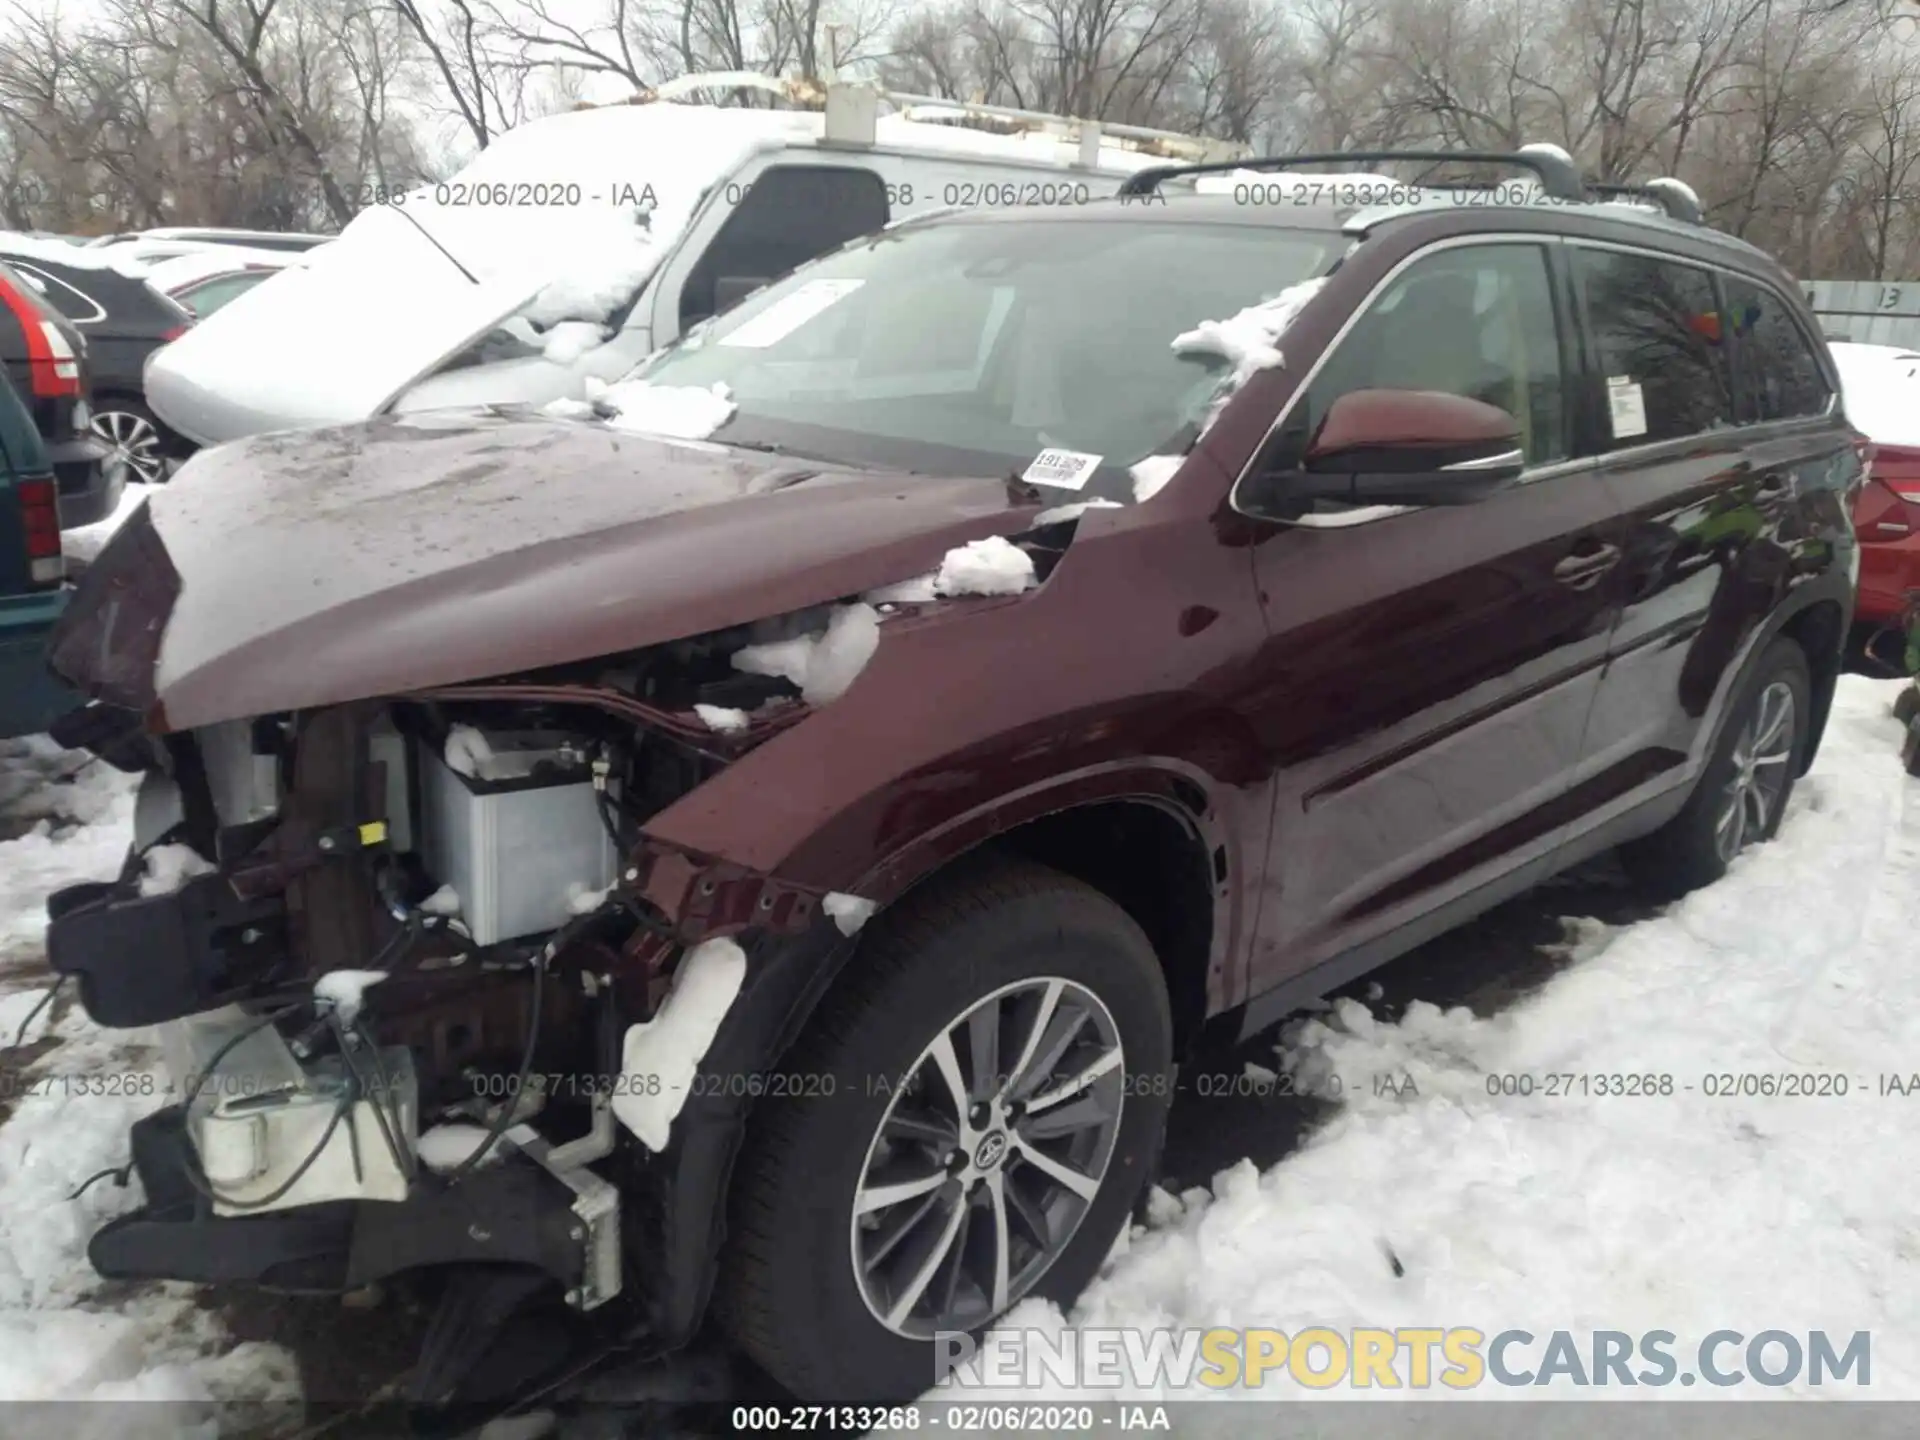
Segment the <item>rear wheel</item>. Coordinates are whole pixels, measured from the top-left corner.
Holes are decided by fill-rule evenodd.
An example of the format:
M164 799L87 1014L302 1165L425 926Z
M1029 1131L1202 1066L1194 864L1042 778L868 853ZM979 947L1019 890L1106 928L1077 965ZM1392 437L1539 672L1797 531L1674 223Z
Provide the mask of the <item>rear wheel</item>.
M809 1402L888 1401L913 1397L936 1383L937 1333L978 1332L1030 1294L1068 1305L1098 1269L1154 1166L1172 1093L1171 1024L1164 980L1148 938L1120 908L1087 885L1037 865L997 861L927 886L871 922L860 951L782 1069L807 1081L813 1098L780 1098L757 1109L736 1175L718 1304L729 1331L775 1380Z
M1760 657L1684 809L1660 830L1621 847L1621 858L1635 878L1656 894L1674 897L1723 877L1736 854L1775 835L1804 760L1811 719L1811 677L1803 651L1790 639L1774 640Z
M96 435L114 447L114 451L102 464L122 467L129 481L145 484L161 483L169 477L171 469L159 423L143 403L130 397L108 396L98 400L90 425Z

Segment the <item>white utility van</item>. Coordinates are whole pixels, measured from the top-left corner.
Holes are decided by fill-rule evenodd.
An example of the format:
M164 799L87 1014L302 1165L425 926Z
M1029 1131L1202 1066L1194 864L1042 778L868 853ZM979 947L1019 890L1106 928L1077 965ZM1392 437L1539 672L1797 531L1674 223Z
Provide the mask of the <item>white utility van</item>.
M264 431L361 420L383 413L493 403L539 404L584 397L589 377L613 382L657 347L797 265L904 218L950 207L1003 206L1044 210L1111 196L1131 172L1166 161L1237 159L1241 147L1171 133L888 92L863 84L814 85L748 74L691 75L631 102L547 117L509 132L448 181L389 197L358 215L337 238L240 296L150 358L145 376L148 405L180 432L202 446ZM681 95L739 87L773 90L808 109L754 109L683 103Z

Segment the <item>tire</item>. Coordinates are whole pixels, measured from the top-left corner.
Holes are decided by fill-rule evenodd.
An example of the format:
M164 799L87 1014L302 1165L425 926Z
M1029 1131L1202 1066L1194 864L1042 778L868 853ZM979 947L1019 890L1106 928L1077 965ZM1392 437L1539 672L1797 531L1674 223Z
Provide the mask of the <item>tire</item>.
M1916 679L1905 686L1896 697L1892 712L1896 720L1903 724L1911 724L1920 714L1920 679Z
M931 881L870 922L859 949L780 1068L814 1090L757 1106L734 1175L716 1302L722 1325L772 1378L809 1403L892 1403L922 1394L937 1381L934 1329L978 1332L1018 1300L1037 1294L1066 1307L1097 1272L1156 1164L1174 1084L1170 1008L1161 968L1146 935L1118 906L1088 885L1036 864L992 859ZM952 1042L956 1069L971 1102L988 1088L970 1083L976 1071L1016 1077L1007 1095L1034 1100L1116 1044L1124 1059L1081 1092L1006 1123L974 1111L983 1126L962 1131L948 1118L958 1108L942 1078L937 1042L991 997L1001 1016L997 1059L982 1065L971 1050L972 1023ZM1090 1197L1072 1196L1032 1158L1035 1125L1057 1126L1112 1108L1118 1116L1047 1140L1041 1154L1095 1171L1103 1143L1108 1157ZM1050 993L1056 1024L1079 1014L1078 1040L1055 1065L1018 1068L1036 1015ZM856 1220L856 1192L939 1175L934 1189L888 1204L874 1194L868 1219ZM1008 1226L1006 1275L996 1307L996 1183ZM914 1283L939 1237L955 1241L914 1305ZM942 1172L937 1159L957 1134L958 1152ZM883 1119L899 1147L891 1157L879 1138ZM858 1279L855 1254L874 1264Z
M1620 847L1620 857L1634 880L1659 898L1674 898L1720 879L1738 851L1773 838L1805 760L1811 714L1812 679L1804 653L1791 639L1779 638L1768 645L1733 705L1707 763L1683 809L1661 829ZM1759 721L1774 731L1778 698L1784 690L1792 706L1783 727L1785 735L1763 734L1760 763L1744 770L1736 754L1746 754ZM1738 819L1730 814L1734 788L1744 776L1750 777L1740 793L1746 809ZM1775 771L1785 772L1771 789L1768 777Z
M171 475L166 430L143 402L130 396L106 395L95 402L90 427L95 435L115 446L116 453L102 464L125 464L127 480L132 483L151 484L164 483Z

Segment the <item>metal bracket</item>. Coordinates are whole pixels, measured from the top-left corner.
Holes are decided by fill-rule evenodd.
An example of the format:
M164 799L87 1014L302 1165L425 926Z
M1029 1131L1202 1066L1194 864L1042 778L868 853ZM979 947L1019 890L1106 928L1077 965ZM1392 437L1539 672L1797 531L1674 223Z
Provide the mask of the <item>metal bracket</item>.
M557 1150L529 1126L522 1124L509 1129L502 1138L574 1192L576 1198L571 1208L578 1223L568 1233L584 1249L580 1284L566 1294L568 1304L582 1311L593 1310L618 1295L623 1285L620 1234L620 1197L618 1188L581 1164L564 1163L576 1151L574 1143Z
M712 936L733 933L751 926L782 934L797 934L813 923L821 893L811 888L788 884L734 863L678 849L646 837L622 875L621 888L637 894L662 914L673 938L690 945Z

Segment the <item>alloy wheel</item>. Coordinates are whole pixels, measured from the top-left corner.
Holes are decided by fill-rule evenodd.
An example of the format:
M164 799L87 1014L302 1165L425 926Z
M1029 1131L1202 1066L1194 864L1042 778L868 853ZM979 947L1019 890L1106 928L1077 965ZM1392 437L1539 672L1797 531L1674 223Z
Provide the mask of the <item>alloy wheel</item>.
M94 413L90 428L115 448L105 463L123 468L129 480L147 484L159 483L168 477L159 432L145 417L130 411L110 409Z
M1734 772L1724 788L1722 804L1715 822L1715 847L1722 861L1729 862L1747 845L1765 839L1778 818L1778 809L1790 781L1789 768L1797 735L1795 702L1792 688L1783 680L1775 680L1763 689L1729 756Z
M1059 977L1034 977L997 989L944 1027L899 1081L870 1143L853 1198L851 1252L857 1287L874 1318L898 1335L923 1340L936 1332L978 1329L1025 1296L1068 1245L1100 1189L1118 1136L1126 1088L1125 1059L1116 1023L1097 994Z

